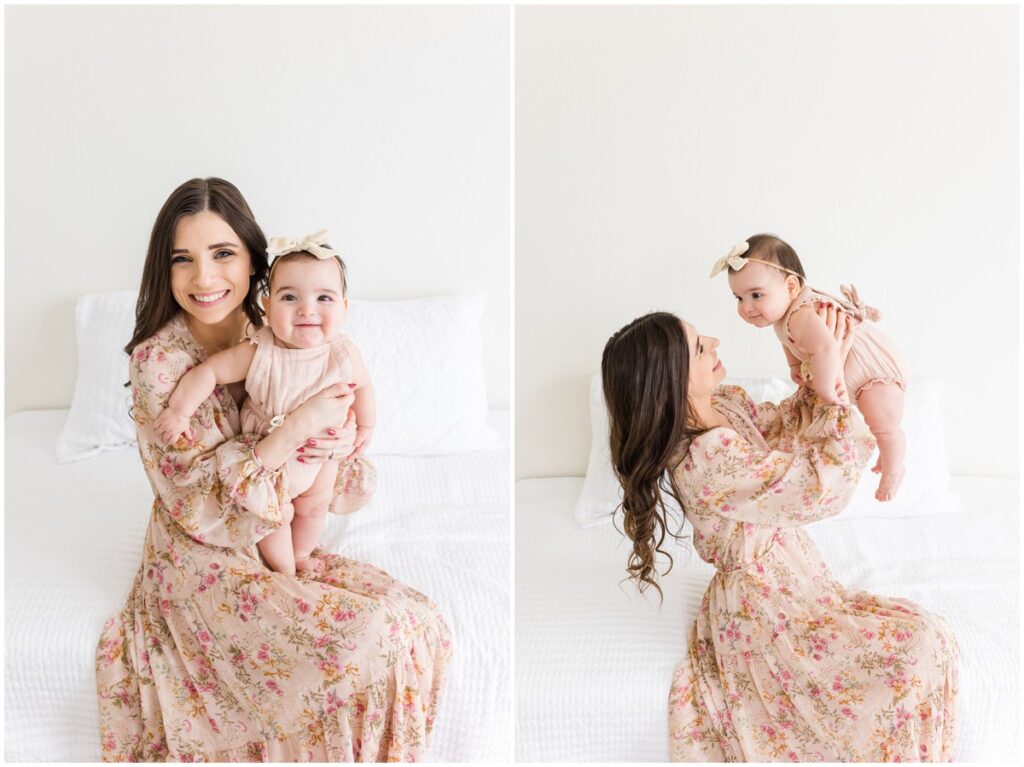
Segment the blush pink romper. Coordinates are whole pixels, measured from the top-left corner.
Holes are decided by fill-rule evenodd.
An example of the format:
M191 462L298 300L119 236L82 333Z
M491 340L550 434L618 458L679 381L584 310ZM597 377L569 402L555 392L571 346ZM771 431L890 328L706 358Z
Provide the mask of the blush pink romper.
M281 421L310 398L331 385L352 382L353 365L346 348L343 333L329 342L312 348L296 349L278 346L270 326L264 326L247 339L257 347L245 384L248 396L241 410L241 427L243 432L264 435L273 430L275 417ZM331 504L331 512L342 514L357 510L369 499L374 487L376 474L372 465L361 456L339 464L336 492L342 492ZM300 495L311 487L323 464L305 464L293 458L284 466L285 491L291 499Z
M811 303L823 302L832 304L862 321L855 328L854 340L844 367L847 390L856 398L874 383L894 383L905 391L910 381L909 369L899 352L887 336L878 329L875 323L866 319L862 308L854 305L849 301L816 290L805 285L791 304L785 315L773 327L780 341L798 359L806 363L806 355L797 348L789 331L789 321L794 312L802 306Z

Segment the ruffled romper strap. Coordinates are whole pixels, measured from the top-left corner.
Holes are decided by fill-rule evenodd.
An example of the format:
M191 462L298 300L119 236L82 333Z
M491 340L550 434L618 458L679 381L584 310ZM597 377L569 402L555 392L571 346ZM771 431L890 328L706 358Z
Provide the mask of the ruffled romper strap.
M787 338L792 342L792 336L789 330L789 323L792 316L802 306L824 300L834 303L838 307L856 319L862 322L866 320L879 321L881 314L876 308L865 305L860 299L855 287L843 285L841 291L844 297L840 298L829 293L809 287L805 287L805 292L793 302L783 320L783 330Z

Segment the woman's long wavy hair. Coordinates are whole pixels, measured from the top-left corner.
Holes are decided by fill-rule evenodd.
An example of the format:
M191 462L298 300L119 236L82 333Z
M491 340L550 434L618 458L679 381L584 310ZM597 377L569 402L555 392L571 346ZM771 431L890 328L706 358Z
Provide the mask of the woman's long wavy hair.
M660 553L668 558L670 571L674 559L662 547L667 537L682 538L683 517L674 525L665 499L671 497L683 508L681 496L669 469L671 461L685 441L701 431L687 426L689 350L683 322L672 313L656 312L637 318L612 336L605 346L602 358L602 383L609 417L612 466L623 488L623 531L634 544L627 565L628 576L635 581L640 592L651 586L662 596L655 560Z
M259 294L265 285L268 274L267 239L258 225L248 204L238 189L228 181L215 177L191 179L177 187L166 200L157 216L151 234L136 307L136 323L132 338L124 348L129 355L137 344L153 335L177 313L179 307L171 291L171 256L176 225L182 217L209 210L221 217L245 243L250 255L253 273L250 278L249 289L242 306L250 322L258 329L263 325L262 313L258 302Z

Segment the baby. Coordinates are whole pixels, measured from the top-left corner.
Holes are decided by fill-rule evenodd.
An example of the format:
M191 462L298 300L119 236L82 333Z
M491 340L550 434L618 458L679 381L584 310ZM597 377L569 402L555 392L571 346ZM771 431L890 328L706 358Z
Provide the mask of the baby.
M269 276L269 294L261 297L268 324L236 346L216 354L181 377L165 409L154 423L156 434L170 444L188 430L190 417L216 386L244 380L248 395L241 412L241 431L265 435L279 426L287 415L328 386L344 382L354 389L355 445L351 456L341 456L318 465L304 462L301 456L285 464L284 491L290 500L282 506L283 526L258 542L259 551L274 571L290 574L306 570L322 571L324 565L311 555L324 530L328 508L333 497L339 461L360 455L370 443L375 417L374 389L357 347L341 333L348 307L345 264L326 242L327 234L323 229L301 240L272 238L267 254L273 258Z
M743 320L757 327L772 326L782 344L794 382L810 386L823 400L838 403L835 387L842 371L847 390L855 401L877 442L880 456L872 471L882 474L874 497L881 502L894 498L904 475L905 438L900 426L903 410L904 393L909 380L909 371L892 343L873 323L880 319L880 312L862 303L853 287L841 286L844 300L807 287L804 270L793 248L777 237L761 233L736 246L713 266L711 277L727 269L729 284L738 303L738 313ZM839 358L839 345L821 317L814 310L818 304L833 304L858 320L851 348L844 365Z

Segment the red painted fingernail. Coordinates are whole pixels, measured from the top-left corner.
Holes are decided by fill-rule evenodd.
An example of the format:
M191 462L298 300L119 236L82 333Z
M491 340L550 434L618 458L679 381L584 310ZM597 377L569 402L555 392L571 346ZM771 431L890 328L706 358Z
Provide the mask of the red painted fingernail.
M298 450L298 452L304 452L304 448L303 447L299 447Z
M356 386L356 384L354 383L349 383L348 385L349 387L354 389Z
M299 456L297 460L300 462L304 462L304 458L301 456Z
M332 436L334 436L336 433L337 432L333 429L329 428L327 431L328 434Z
M315 439L311 439L306 443L310 446L316 446L316 444L317 444Z

